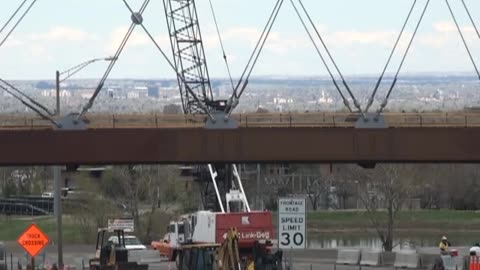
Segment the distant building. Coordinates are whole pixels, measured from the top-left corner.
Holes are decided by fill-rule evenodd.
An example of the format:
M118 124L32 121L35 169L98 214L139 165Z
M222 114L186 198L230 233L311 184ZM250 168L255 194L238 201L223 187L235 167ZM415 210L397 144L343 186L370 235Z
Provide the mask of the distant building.
M56 97L56 90L52 89L50 90L42 90L41 95L44 97ZM61 90L59 94L61 98L62 97L71 97L72 95L71 91L65 90Z
M131 91L127 93L127 99L139 99L140 97L140 93L136 91Z
M148 88L145 86L137 86L133 89L135 90L133 91L138 93L138 98L146 98L148 95Z
M149 86L148 89L148 97L153 98L159 98L160 94L159 96L159 87L157 86Z

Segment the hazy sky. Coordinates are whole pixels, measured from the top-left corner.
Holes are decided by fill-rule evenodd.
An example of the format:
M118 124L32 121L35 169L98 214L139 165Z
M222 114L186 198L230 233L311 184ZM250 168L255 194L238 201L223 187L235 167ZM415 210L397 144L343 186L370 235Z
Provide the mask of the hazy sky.
M0 77L7 79L42 79L53 78L56 69L63 70L91 58L109 56L115 51L130 24L130 14L121 0L38 0L32 10L4 46L0 48ZM303 0L344 74L377 74L381 71L411 5L413 0ZM422 72L443 71L456 72L473 71L472 66L443 0L433 0L404 67L404 72ZM325 75L326 71L310 42L289 1L285 0L277 22L253 75ZM239 76L274 5L275 0L212 0L216 13L234 77ZM160 54L138 26L113 71L110 78L173 78L175 75ZM212 77L226 77L227 75L209 7L208 0L196 0L206 49L208 65ZM144 15L144 22L171 58L171 53L164 15L163 0L152 0ZM474 54L480 65L480 42L459 0L450 0ZM104 62L92 64L74 78L100 78L107 66ZM5 22L22 0L3 0L0 9L0 26ZM401 49L406 45L426 0L418 0L418 5L402 42ZM480 0L465 0L479 26L480 22ZM400 50L392 62L391 72L399 65ZM144 0L129 0L130 5L138 8Z

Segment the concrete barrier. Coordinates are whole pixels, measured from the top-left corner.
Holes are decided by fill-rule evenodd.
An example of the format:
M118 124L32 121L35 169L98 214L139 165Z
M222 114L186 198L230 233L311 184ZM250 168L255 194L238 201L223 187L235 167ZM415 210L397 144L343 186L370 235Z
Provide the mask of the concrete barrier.
M420 254L412 252L398 252L397 254L396 252L394 266L396 269L399 268L404 268L415 269L422 268L422 266L420 258Z
M338 252L337 259L334 265L334 270L336 270L337 265L341 265L358 266L360 267L359 262L360 262L361 254L360 250L356 249L339 249Z
M361 258L360 265L363 266L378 266L382 265L383 262L382 257L382 251L378 250L362 250L361 254Z

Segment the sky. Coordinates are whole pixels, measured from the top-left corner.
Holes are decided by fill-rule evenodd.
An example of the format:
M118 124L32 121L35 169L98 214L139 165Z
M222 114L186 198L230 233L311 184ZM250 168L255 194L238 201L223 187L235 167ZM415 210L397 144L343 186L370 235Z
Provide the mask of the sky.
M5 44L0 49L0 78L12 80L23 79L54 79L55 70L63 71L85 60L113 55L131 22L129 12L121 0L39 0ZM410 8L414 0L303 0L340 69L346 76L365 75L376 75L380 73ZM431 0L430 6L404 65L402 73L429 72L470 72L474 70L445 3L443 0ZM325 76L327 72L294 11L289 0L285 0L276 23L254 70L252 76ZM234 77L239 77L277 0L211 0L217 17L229 64ZM175 78L175 74L141 28L137 27L112 72L109 78L129 78L156 79ZM210 75L215 78L227 78L227 73L208 0L196 0ZM162 0L151 0L144 14L144 23L166 53L168 57L172 57ZM476 60L480 66L480 41L469 20L460 0L450 1ZM388 71L390 73L396 70L426 0L417 0L418 3L404 37ZM97 62L80 71L74 78L100 78L105 71L108 62ZM4 23L23 0L3 0L0 9L0 26ZM480 0L465 0L478 26L480 26ZM129 4L136 10L140 7L144 0L129 0ZM0 34L0 40L6 35L5 31Z

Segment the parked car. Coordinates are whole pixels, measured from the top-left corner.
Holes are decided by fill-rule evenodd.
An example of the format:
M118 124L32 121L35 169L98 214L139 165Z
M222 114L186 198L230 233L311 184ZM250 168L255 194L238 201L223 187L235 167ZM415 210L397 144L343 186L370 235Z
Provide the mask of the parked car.
M145 250L147 249L145 245L143 245L137 237L132 235L126 235L124 236L125 242L125 246L127 250ZM115 234L115 236L111 236L108 240L110 243L110 241L114 243L115 244L119 244L118 238Z
M43 198L50 198L54 197L54 193L52 192L43 192L41 196Z

